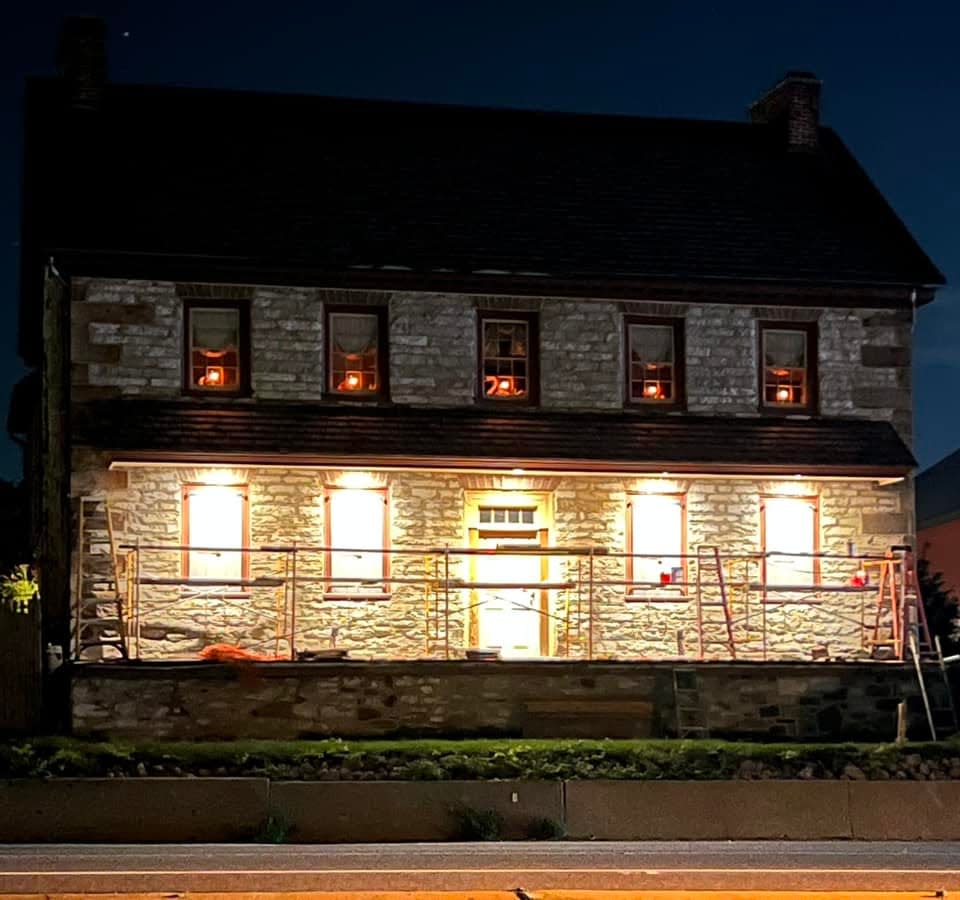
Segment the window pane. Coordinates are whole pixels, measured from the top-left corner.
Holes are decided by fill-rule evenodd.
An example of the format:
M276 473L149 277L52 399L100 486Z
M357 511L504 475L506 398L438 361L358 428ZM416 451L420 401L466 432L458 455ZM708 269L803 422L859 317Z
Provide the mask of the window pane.
M497 399L518 399L528 396L529 325L525 321L484 319L482 323L481 343L483 350L483 391L485 397Z
M807 382L807 343L808 337L807 332L765 329L763 333L764 361L764 378L763 393L764 403L770 405L805 405L808 399Z
M682 503L680 498L661 495L637 495L632 498L632 553L655 555L651 557L633 558L633 581L656 584L683 581L683 522Z
M225 548L242 548L244 544L243 524L244 518L244 494L235 488L223 486L200 486L189 490L187 506L189 520L187 524L188 545L194 547ZM243 554L225 550L200 550L188 551L188 578L220 578L234 580L242 578L243 566Z
M338 489L330 492L328 506L330 542L333 548L345 548L353 552L331 551L330 556L331 577L356 579L355 583L331 583L327 590L337 593L364 593L383 591L384 554L364 551L383 549L385 506L382 493L375 491Z
M673 325L653 325L631 324L629 328L630 378L630 399L646 402L668 402L675 399L674 357L675 334Z
M211 390L224 389L236 389L240 382L240 314L238 309L204 308L191 308L189 312L191 387Z
M786 554L813 554L815 546L815 508L808 500L795 498L769 498L764 501L764 528L765 544L764 551ZM766 558L766 580L769 585L805 585L813 583L814 561L809 555L792 556L788 555L775 555Z
M330 313L328 320L331 370L328 377L331 391L338 393L352 393L369 394L378 392L378 358L379 328L378 316L373 314Z

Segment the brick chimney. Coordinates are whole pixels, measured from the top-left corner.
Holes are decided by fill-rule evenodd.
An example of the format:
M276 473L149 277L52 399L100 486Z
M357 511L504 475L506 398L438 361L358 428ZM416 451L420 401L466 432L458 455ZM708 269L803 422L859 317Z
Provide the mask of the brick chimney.
M821 82L810 72L792 71L750 106L750 114L752 122L781 126L785 131L788 151L816 151L818 144L819 131Z
M63 22L57 54L57 66L67 85L70 105L76 109L93 110L99 107L103 85L107 78L106 23L101 19L93 17L68 17Z

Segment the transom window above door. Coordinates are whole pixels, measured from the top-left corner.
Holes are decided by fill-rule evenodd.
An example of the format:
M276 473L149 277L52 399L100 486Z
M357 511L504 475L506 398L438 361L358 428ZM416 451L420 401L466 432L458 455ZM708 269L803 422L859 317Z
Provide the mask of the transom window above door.
M536 509L531 508L523 508L480 506L478 512L478 519L480 524L524 525L534 525Z
M479 396L482 400L500 403L536 403L538 388L536 315L526 313L502 313L491 311L480 311L479 319Z
M375 308L348 308L326 307L326 347L327 392L332 395L360 399L386 396L387 367L386 352L386 310Z
M657 408L675 409L683 406L684 396L683 369L683 321L678 319L662 319L634 316L626 316L625 321L626 366L625 379L627 403Z

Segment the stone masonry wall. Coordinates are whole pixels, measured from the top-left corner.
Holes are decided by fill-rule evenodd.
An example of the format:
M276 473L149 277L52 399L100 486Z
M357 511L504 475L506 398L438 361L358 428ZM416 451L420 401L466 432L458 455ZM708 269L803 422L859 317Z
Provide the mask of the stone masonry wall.
M212 665L78 666L73 676L73 730L77 735L114 738L211 739L257 738L378 737L401 734L615 737L671 736L677 732L671 663L538 662L420 662L410 663L266 663L238 672L236 667ZM911 734L923 737L923 721L911 668L903 664L765 663L704 663L695 670L711 734L718 737L889 740L896 734L896 707L901 699L909 700ZM553 708L550 716L539 712L547 702ZM589 712L593 701L600 701L594 713Z
M910 313L864 309L809 309L708 304L617 303L608 301L514 298L407 292L380 292L90 279L74 281L72 309L73 398L77 402L118 393L175 397L182 392L183 297L231 297L251 306L252 378L255 399L313 401L324 395L323 303L388 306L391 400L401 404L457 406L475 403L477 308L540 311L541 405L546 408L615 409L623 406L623 312L684 317L686 334L687 408L693 414L755 415L758 409L756 320L817 321L819 330L820 407L822 415L863 417L891 421L909 443L912 432Z
M509 497L513 489L549 488L553 509L552 546L604 548L611 553L594 557L593 617L589 617L589 560L582 556L553 558L549 577L579 584L579 588L550 591L551 653L584 658L592 645L593 657L627 659L695 656L698 650L693 591L627 602L623 583L625 574L627 503L634 492L681 493L686 500L688 550L716 546L725 554L752 553L760 548L760 502L765 495L816 497L819 501L821 550L844 555L852 541L859 552L883 553L890 545L908 542L913 530L912 489L907 482L881 487L872 482L732 479L654 479L605 476L561 476L533 481L518 477L497 488ZM418 472L375 472L370 475L388 491L392 548L418 551L393 557L391 575L399 579L389 600L329 600L323 598L323 554L306 550L297 554L296 641L298 649L346 648L356 657L407 658L442 655L446 626L453 655L460 655L467 643L468 606L475 601L468 590L451 590L451 616L434 619L428 640L426 609L435 610L437 598L424 595L423 574L442 557L421 550L463 546L467 540L465 492L485 482L482 476ZM342 474L333 470L254 468L230 470L155 466L108 472L105 457L79 450L74 453L73 496L106 496L121 522L119 541L177 546L182 538L182 485L210 481L249 485L251 547L323 545L324 489ZM192 658L209 643L237 643L265 653L290 654L289 642L276 636L293 599L277 584L253 587L237 596L208 597L180 585L142 587L140 654L146 658ZM758 592L743 593L737 583L760 580L755 563L745 575L742 567L726 571L737 624L738 658L762 658L762 620L766 618L767 658L810 659L813 646L824 647L831 657L849 657L862 651L861 618L874 602L874 594L825 593L782 604L762 606ZM142 551L141 574L155 578L180 578L181 558L179 551ZM277 579L286 575L287 554L251 553L251 576ZM849 560L824 560L821 577L825 585L847 584L857 566ZM723 637L721 614L714 607L704 629L708 641ZM469 576L464 557L452 557L451 578ZM706 648L707 657L726 658L727 647L715 643ZM707 566L702 581L716 581L715 568ZM688 581L696 579L696 561L689 562ZM708 589L707 600L719 599Z

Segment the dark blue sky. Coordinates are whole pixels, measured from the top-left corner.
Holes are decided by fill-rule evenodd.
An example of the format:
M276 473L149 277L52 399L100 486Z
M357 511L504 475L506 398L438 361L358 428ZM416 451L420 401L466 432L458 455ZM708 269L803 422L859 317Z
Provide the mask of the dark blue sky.
M14 354L18 256L21 99L24 75L51 73L57 33L63 13L103 15L110 25L110 76L116 80L579 111L733 119L744 118L747 104L788 69L811 69L824 80L823 120L837 129L951 283L919 316L915 362L917 456L925 467L960 445L960 186L960 66L957 62L960 4L950 2L898 4L809 2L798 4L715 2L484 2L249 2L91 2L83 6L50 2L23 3L8 11L0 44L0 300L0 408L5 410L11 383L22 373ZM0 440L0 476L17 477L20 453L5 437ZM383 135L384 153L398 135Z

